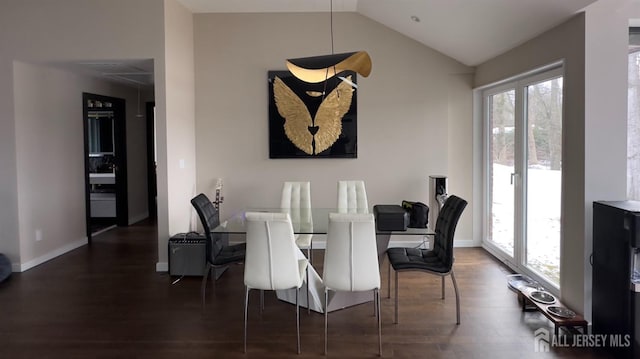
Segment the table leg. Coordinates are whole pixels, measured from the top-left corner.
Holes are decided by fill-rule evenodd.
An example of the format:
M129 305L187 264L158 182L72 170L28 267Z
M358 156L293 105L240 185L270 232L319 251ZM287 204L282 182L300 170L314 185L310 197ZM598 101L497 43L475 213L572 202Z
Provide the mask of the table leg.
M328 299L329 303L322 303L322 297L324 297L324 286L321 278L309 263L309 280L305 285L309 286L311 302L307 305L310 309L321 313L325 310L332 311L372 301L370 292L332 292ZM379 264L382 263L389 243L390 237L389 233L381 235L376 235L376 242ZM283 290L276 291L278 299L293 303L295 298L295 290ZM302 251L298 251L298 257L302 259L306 258Z
M385 254L389 244L391 235L389 234L377 234L376 237L376 242L378 257L379 265L383 264Z

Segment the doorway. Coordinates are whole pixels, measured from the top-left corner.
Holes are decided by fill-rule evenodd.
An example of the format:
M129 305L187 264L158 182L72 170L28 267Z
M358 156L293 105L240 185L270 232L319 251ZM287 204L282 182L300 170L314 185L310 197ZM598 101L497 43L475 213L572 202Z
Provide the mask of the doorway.
M147 177L148 181L147 185L148 191L148 202L149 218L155 221L157 218L157 177L156 138L155 131L156 125L155 106L155 102L146 102L146 119L147 157Z
M519 272L525 273L551 288L559 290L560 276L561 211L563 91L563 67L558 66L521 77L484 90L483 94L485 134L485 227L483 245L491 252Z
M127 171L126 151L125 100L117 98L88 93L83 93L83 119L85 159L85 191L87 235L90 244L92 236L114 226L128 226L128 216Z

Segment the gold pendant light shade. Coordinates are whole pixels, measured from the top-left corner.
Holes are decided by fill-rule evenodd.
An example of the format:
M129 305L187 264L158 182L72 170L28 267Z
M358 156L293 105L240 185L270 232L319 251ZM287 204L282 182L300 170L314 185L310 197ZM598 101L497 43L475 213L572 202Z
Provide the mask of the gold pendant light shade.
M296 78L309 83L319 83L325 81L339 73L349 70L366 77L370 74L372 67L371 59L366 51L353 52L293 59L287 59L286 64L287 68Z

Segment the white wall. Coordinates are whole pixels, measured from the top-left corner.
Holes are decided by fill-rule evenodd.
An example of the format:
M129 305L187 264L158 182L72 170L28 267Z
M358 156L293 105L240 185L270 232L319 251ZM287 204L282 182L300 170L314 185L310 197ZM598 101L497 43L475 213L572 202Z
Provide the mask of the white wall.
M456 232L461 231L457 238L466 240L455 245L462 245L479 246L481 242L480 232L474 231L474 225L481 213L476 211L477 205L474 195L473 180L474 173L473 168L473 157L474 147L472 109L473 104L472 95L468 88L473 82L473 73L453 73L449 76L448 101L448 154L447 158L448 162L449 191L467 200L469 203L465 210L466 216L460 227Z
M136 90L119 85L116 85L46 66L16 62L14 64L14 98L15 110L19 215L20 221L19 231L21 260L19 270L25 270L57 255L86 243L84 149L82 93L88 92L125 99L127 105L126 122L128 141L127 147L130 154L145 153L144 121L135 117ZM140 158L129 156L128 163L132 170L130 174L129 193L142 194L146 201L146 183L138 179L137 168L144 168L146 155ZM133 201L128 207L132 210L146 210L146 202Z
M165 27L164 60L161 73L165 94L165 103L160 103L157 109L159 113L157 133L159 146L167 148L166 156L159 152L158 163L158 208L168 208L167 213L158 213L158 231L159 235L158 246L159 258L156 266L157 270L168 270L167 244L169 236L181 232L188 232L191 209L190 201L195 191L196 156L195 149L195 122L194 118L195 106L193 16L186 8L173 0L165 0L164 27ZM160 189L166 187L166 192Z
M627 195L627 160L627 119L629 18L633 16L640 16L640 10L635 1L621 0L601 0L586 8L585 47L585 201L584 205L585 219L584 273L585 307L587 318L591 318L592 271L588 259L592 252L592 202L599 200L625 200Z
M34 86L34 74L43 71L54 80L49 87L52 92L60 91L66 85L56 80L64 76L59 73L30 66L23 63L45 63L87 60L132 59L153 59L162 65L164 56L164 4L153 0L61 0L53 2L31 0L3 1L0 7L0 109L0 163L3 169L0 179L0 252L6 253L13 264L32 263L39 258L47 258L47 251L53 255L73 247L84 235L84 230L75 232L85 224L85 206L77 206L77 196L84 194L83 184L78 189L76 175L85 163L81 161L64 173L59 173L61 196L49 199L45 206L65 215L66 227L75 231L62 234L56 224L42 224L44 214L27 212L41 204L31 195L40 188L18 184L18 178L31 177L47 178L49 168L42 166L41 157L31 155L29 145L36 145L39 134L32 132L40 122L51 121L48 117L35 118L39 113L27 107L29 92L41 93ZM50 154L61 162L68 155L73 144L69 143ZM64 116L74 116L81 108L81 93L78 93L76 107L72 112L55 114L60 122ZM52 93L42 101L51 105L55 100L68 101L66 95ZM45 225L42 244L32 242L35 230ZM132 135L140 132L138 127L126 127ZM133 216L140 212L140 208L129 206ZM62 139L56 138L47 142L55 146ZM68 202L61 193L74 193ZM30 119L25 123L18 123L18 116ZM164 91L161 97L155 101L164 102ZM32 185L43 187L45 183L39 182ZM14 97L14 90L23 95ZM137 147L127 142L133 151ZM137 181L130 178L130 186ZM76 129L64 128L71 133ZM158 151L166 151L166 147L161 147ZM158 209L166 212L166 207ZM25 153L16 153L27 149Z
M19 261L20 255L18 203L16 146L14 113L13 84L13 60L5 53L0 50L0 169L0 204L0 249L0 253L4 253L12 263ZM4 32L0 31L0 38Z
M134 224L149 217L148 198L147 155L147 146L145 93L149 93L150 101L153 101L153 88L141 88L140 95L140 103L138 111L138 94L137 89L130 87L120 88L119 94L114 94L113 97L126 96L126 118L127 158L128 210L129 224Z
M377 204L399 204L403 200L420 200L428 204L428 176L436 174L451 175L449 192L463 196L471 202L472 177L471 166L471 69L394 31L355 13L334 13L335 53L364 50L371 55L373 66L369 78L358 76L358 159L269 159L267 71L285 69L285 59L331 53L327 14L196 14L195 21L197 178L198 190L212 196L216 177L223 178L225 202L222 207L222 218L248 206L274 207L279 204L282 182L286 180L310 180L313 206L335 208L337 199L337 181L341 179L361 179L365 181L370 206ZM459 243L471 243L472 210L470 205L461 219L456 236Z

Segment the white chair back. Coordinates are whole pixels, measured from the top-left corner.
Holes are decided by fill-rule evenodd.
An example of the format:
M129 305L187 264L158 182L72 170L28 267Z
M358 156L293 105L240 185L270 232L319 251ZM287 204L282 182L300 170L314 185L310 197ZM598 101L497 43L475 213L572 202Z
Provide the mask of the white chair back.
M338 212L343 213L369 213L367 197L364 182L359 180L352 180L348 181L338 181Z
M245 268L244 273L244 284L251 289L276 290L294 288L299 288L303 280L297 255L298 249L296 245L290 217L287 213L248 212L245 214L247 223Z
M294 182L288 181L283 184L281 203L281 208L311 208L310 182Z
M289 212L293 226L296 231L312 231L313 227L312 220L310 186L310 182L296 182L286 181L283 186L280 208L285 209Z
M373 214L356 214L330 213L323 274L323 281L326 287L335 291L366 291L380 288L380 276L377 250L374 218Z

